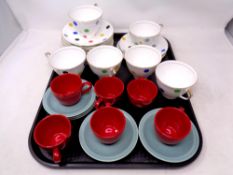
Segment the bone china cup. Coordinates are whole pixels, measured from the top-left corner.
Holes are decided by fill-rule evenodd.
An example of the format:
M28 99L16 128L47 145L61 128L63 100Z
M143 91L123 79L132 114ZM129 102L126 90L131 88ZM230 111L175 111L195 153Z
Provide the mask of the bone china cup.
M160 34L161 29L160 25L152 21L144 20L139 20L141 21L137 21L131 24L129 28L129 34L132 40L135 44L139 44L152 45L156 42L155 41Z
M104 46L99 46L92 49L87 53L87 61L91 69L94 73L100 77L110 76L114 76L118 71L120 68L121 63L123 58L123 54L122 53L118 48L112 46L102 45Z
M196 72L192 67L185 63L178 61L165 61L160 64L157 67L155 73L156 71L156 78L157 84L164 97L170 99L180 98L186 100L190 99L191 97L190 89L197 81L198 77ZM185 93L187 93L188 97L184 96Z
M86 58L86 54L84 50L78 47L70 46L66 46L68 47L64 47L57 50L53 53L52 54L48 52L46 54L47 58L48 56L49 63L54 70L54 71L60 75L64 73L73 73L81 75L84 69L84 63Z
M50 86L51 90L54 95L58 100L61 104L68 106L76 104L80 99L83 94L87 93L91 90L92 84L89 82L88 81L84 82L83 83L79 75L66 73L68 74L65 74L58 76L52 80Z
M146 78L151 75L155 71L155 67L160 63L162 59L161 52L157 49L150 46L144 45L135 45L128 49L127 50L125 53L125 59L129 70L135 78L139 77L143 77Z
M155 132L158 136L161 141L166 144L177 144L187 137L191 130L191 122L189 118L185 112L181 109L180 109L173 107L167 107L160 109L156 114L154 120Z
M154 82L151 81L144 78L139 78L131 81L130 82L127 86L127 90L128 96L132 104L133 104L138 107L144 107L150 105L153 101L157 95L158 91L158 89Z
M120 137L124 131L126 123L126 119L124 115L121 111L116 108L110 107L104 107L99 109L92 115L90 122L90 126L94 134L101 142L106 144L110 144L114 143L119 140Z
M52 151L52 155L53 159L54 162L57 163L61 162L61 158L62 156L60 150L64 148L68 139L71 135L71 124L70 122L65 116L61 115L49 115L41 120L36 126L34 130L33 136L36 143L38 145L42 148L47 150Z
M98 7L90 5L81 5L83 6L79 6L75 7L69 11L69 15L70 17L73 21L72 27L73 27L77 29L77 32L79 32L85 36L85 35L88 37L93 37L98 32L100 28L102 23L102 19L103 11Z
M119 78L115 77L104 77L100 79L95 83L94 88L97 98L96 103L95 101L95 106L97 109L102 106L110 106L114 104L119 98L122 94L124 90L124 83Z

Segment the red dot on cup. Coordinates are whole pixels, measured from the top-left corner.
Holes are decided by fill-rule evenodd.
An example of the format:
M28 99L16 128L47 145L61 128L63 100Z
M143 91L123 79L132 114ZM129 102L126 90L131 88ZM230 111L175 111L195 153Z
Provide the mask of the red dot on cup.
M89 43L93 43L93 40L89 40Z
M85 38L87 38L87 36L85 35L82 36Z

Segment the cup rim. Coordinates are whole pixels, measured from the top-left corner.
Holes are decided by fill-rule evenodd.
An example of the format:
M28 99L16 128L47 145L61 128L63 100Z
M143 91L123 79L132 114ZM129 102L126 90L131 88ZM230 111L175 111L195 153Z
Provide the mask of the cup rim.
M87 61L90 66L98 69L108 69L114 67L122 62L123 58L123 54L122 54L121 50L116 47L108 45L102 45L95 47L88 51L87 56ZM91 54L97 50L103 49L104 48L111 49L116 51L116 53L117 51L119 55L119 59L118 62L113 65L103 67L94 65L92 61L91 60Z
M38 129L42 124L51 118L55 118L54 117L58 118L58 117L63 120L63 122L65 121L69 129L69 131L67 135L67 137L68 139L71 135L71 128L72 128L70 120L65 116L60 114L50 114L52 115L48 115L40 121L39 122L35 127L34 129L33 136L34 140L36 143L38 145L43 148L50 149L58 147L60 144L64 144L63 143L59 143L59 141L57 144L53 145L44 145L40 143L37 139L37 135Z
M155 74L156 78L164 85L170 88L177 89L185 89L193 86L198 80L198 76L196 71L189 65L188 64L181 61L173 60L167 60L169 61L165 61L161 63L156 67ZM187 68L193 73L193 80L192 84L191 84L187 86L176 87L171 85L166 84L164 81L163 82L159 76L159 69L162 67L160 66L166 64L179 64L186 67Z
M50 64L52 68L63 71L68 70L74 69L75 68L81 65L85 62L86 58L86 53L82 48L74 46L64 46L66 47L62 47L54 51L50 57L49 55L49 64ZM55 58L57 54L58 54L64 51L68 51L69 50L75 50L79 52L80 54L79 59L81 60L77 66L77 64L73 66L65 68L62 68L54 66L54 62L57 60L54 61Z
M129 32L130 34L139 38L149 38L158 36L161 32L161 26L157 23L153 21L147 20L140 20L136 21L130 24L129 28ZM157 27L159 30L159 32L154 34L154 35L145 36L141 36L137 34L133 31L133 27L138 24L140 23L145 23L149 24L148 23L153 25Z
M73 20L75 21L84 23L89 22L93 22L99 19L103 16L103 10L100 8L96 6L92 5L78 5L80 6L76 6L70 9L69 13L68 11L68 16ZM73 11L76 11L80 9L81 9L84 8L91 8L96 10L100 12L100 15L95 18L91 20L78 20L71 16L74 16L71 14L75 12Z
M162 60L162 55L160 51L158 49L148 45L135 45L130 48L126 50L124 58L128 64L129 64L137 68L141 68L144 69L148 68L152 68L159 64ZM157 62L157 63L154 64L149 66L144 66L136 65L134 61L129 61L129 56L128 56L131 50L132 51L133 49L137 49L138 48L146 48L152 50L153 50L153 52L157 54L159 58Z

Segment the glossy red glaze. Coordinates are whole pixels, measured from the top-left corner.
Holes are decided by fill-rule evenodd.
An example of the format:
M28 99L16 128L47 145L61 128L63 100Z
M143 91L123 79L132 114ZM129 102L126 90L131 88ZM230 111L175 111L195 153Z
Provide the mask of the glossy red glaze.
M180 142L190 133L191 129L191 122L189 118L185 112L181 109L180 109L173 107L164 107L156 113L154 121L155 131L162 142L166 144L176 144Z
M90 82L86 82L82 83L82 81L79 75L67 73L59 76L53 79L50 85L51 89L51 90L56 98L58 99L60 103L67 106L76 104L80 99L82 94L84 94L90 91L92 86ZM88 87L86 89L82 89L86 86Z
M102 107L95 112L91 118L90 122L90 126L93 132L98 139L103 143L107 144L111 144L115 142L119 139L123 132L125 128L126 123L126 119L124 115L121 111L116 108L110 107Z
M154 82L151 81L147 79L143 78L139 78L131 81L130 82L127 86L127 90L128 96L132 104L133 104L138 107L144 107L152 103L155 98L156 97L158 93L158 89Z
M67 140L71 135L71 124L70 122L65 116L61 115L49 115L41 120L36 126L34 130L33 136L36 143L37 144L42 148L50 150L54 151L53 152L53 159L55 163L57 163L61 161L61 156L60 151L65 145L67 141Z
M122 94L124 90L124 83L119 78L115 77L103 77L96 82L94 87L96 95L97 95L98 99L96 100L95 107L98 108L104 104L104 106L110 106L115 103L115 102Z

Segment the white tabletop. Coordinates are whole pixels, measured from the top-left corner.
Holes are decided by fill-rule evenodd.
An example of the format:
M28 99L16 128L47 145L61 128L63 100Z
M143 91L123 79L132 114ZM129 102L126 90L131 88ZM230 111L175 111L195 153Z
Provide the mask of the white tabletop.
M190 174L233 174L232 166L233 164L233 151L232 147L233 143L233 95L232 91L233 83L233 47L225 36L223 23L216 16L207 24L204 22L197 26L194 19L192 23L182 21L182 25L177 25L171 21L169 26L164 26L162 34L169 40L172 46L176 59L190 64L197 72L199 76L198 82L193 89L193 96L191 100L193 107L203 135L203 147L201 153L195 161L189 165L176 169L126 170L80 170L76 169L70 170L56 170L45 167L36 162L29 152L28 145L28 136L34 119L52 71L44 55L45 51L53 51L61 46L61 35L60 30L56 29L52 30L44 30L34 29L24 30L0 58L0 146L0 175L16 174L29 175L29 174L38 175L44 174L49 175L68 174L110 174L119 174L119 172L126 174L139 174L143 173L152 174L163 175L171 173L175 175ZM197 18L202 19L201 15ZM208 19L212 19L209 15ZM176 23L180 21L176 19Z

